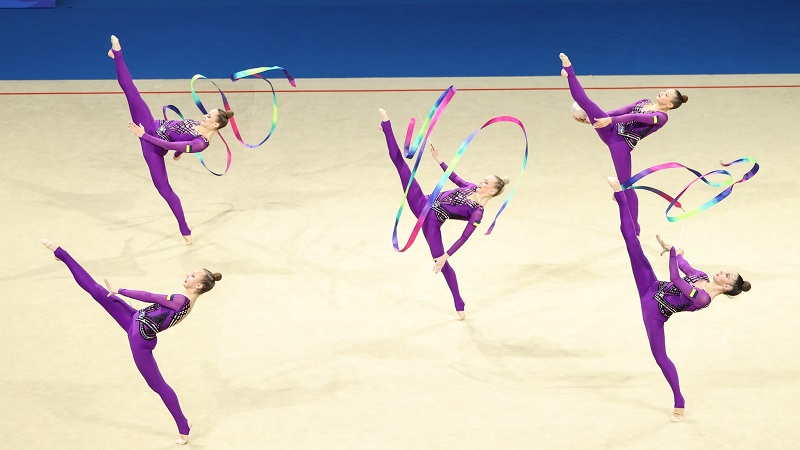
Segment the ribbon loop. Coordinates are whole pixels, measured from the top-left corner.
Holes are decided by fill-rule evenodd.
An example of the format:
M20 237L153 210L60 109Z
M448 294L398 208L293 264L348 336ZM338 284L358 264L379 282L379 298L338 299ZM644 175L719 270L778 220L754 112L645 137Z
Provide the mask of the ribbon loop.
M752 167L740 180L734 182L732 174L728 170L719 169L703 174L696 170L675 162L671 162L653 166L638 173L621 184L622 189L641 189L656 193L670 203L665 212L667 220L673 222L683 220L708 209L721 201L730 195L734 186L750 179L759 171L759 165L753 157L744 157L728 163L720 162L723 167L728 167L735 164L746 162L754 163ZM684 168L697 176L673 198L659 189L647 186L637 186L633 184L652 173L671 168ZM668 215L673 207L683 208L678 201L691 186L698 181L702 181L710 187L726 188L715 196L698 207L682 214L675 216ZM725 181L716 183L709 181L706 177L719 174L728 176Z
M501 206L492 223L485 234L487 235L491 233L499 216L507 206L513 196L525 170L527 163L529 147L527 133L521 121L511 116L500 116L490 119L468 137L461 145L430 195L420 214L409 238L405 245L400 249L397 237L397 229L407 198L409 189L414 181L417 169L429 137L439 117L457 91L452 85L439 98L434 104L412 144L412 135L416 121L413 117L409 122L404 147L406 158L411 158L419 151L396 216L392 237L393 248L397 251L404 252L413 244L431 208L451 174L461 159L467 148L478 132L490 125L500 122L509 122L517 124L522 130L525 140L525 150L521 170L513 187Z
M273 110L271 127L266 137L259 144L249 144L244 141L239 130L239 128L234 117L230 118L229 123L236 139L243 145L248 148L256 148L262 145L270 138L277 126L278 112L277 96L273 84L260 74L267 71L276 70L281 70L291 85L296 88L296 82L286 69L278 66L270 66L243 70L230 75L230 79L234 82L240 79L252 76L263 80L269 84L273 99ZM232 109L224 92L214 81L200 74L196 74L191 78L190 86L192 97L194 102L203 115L208 114L208 112L202 103L195 89L194 84L198 79L205 79L212 83L219 93L225 110L230 110ZM222 140L226 148L227 156L226 170L221 173L216 173L207 167L200 153L195 154L198 158L203 166L211 173L217 176L222 176L229 170L232 160L232 156L230 148L227 142L220 132L217 133ZM177 108L172 105L166 105L163 109L164 117L166 121L166 110L169 109L175 112L184 120L183 116Z

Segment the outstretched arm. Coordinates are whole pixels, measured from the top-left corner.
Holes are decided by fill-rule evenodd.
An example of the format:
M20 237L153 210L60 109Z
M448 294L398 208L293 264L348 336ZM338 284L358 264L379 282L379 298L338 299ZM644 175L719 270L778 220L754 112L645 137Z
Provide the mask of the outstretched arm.
M451 172L449 176L450 181L460 187L467 187L470 183L465 180L459 177L455 172ZM448 167L447 164L442 161L438 154L438 150L431 143L431 154L440 166L442 168L443 172L447 170Z
M433 271L435 273L439 273L449 257L453 255L467 240L471 235L480 223L482 217L483 211L477 208L470 216L464 230L458 240L440 257L434 258L435 264Z
M469 185L473 184L459 177L455 172L451 172L449 176L450 181L457 185L457 186L461 188L471 186ZM446 163L442 162L439 164L443 171L446 171L448 167Z
M144 302L157 304L173 310L179 310L183 305L185 303L186 297L180 294L156 294L143 291L124 289L118 289L119 294Z
M104 278L104 283L111 294L117 294L148 303L154 303L176 311L180 309L184 304L187 298L180 294L171 294L167 295L163 294L156 294L144 291L124 289L122 288L118 289L113 287L108 280Z
M677 263L678 267L682 272L688 276L707 276L707 274L699 270L694 268L687 262L682 254L677 254Z
M711 299L708 293L702 290L696 288L682 278L678 266L678 256L673 246L670 250L670 259L669 263L670 281L688 298L689 298L696 308L701 308L707 306L710 302Z
M185 152L188 153L200 153L208 147L208 143L200 137L190 141L179 141L171 142L146 134L142 134L141 139L151 143L166 150L171 150L175 151L177 156Z
M483 210L479 209L475 209L471 214L468 220L464 230L462 234L448 250L447 254L451 256L466 242L481 222Z
M617 116L630 113L638 102L642 101L640 100L638 101L633 103L614 110L609 111L605 112L611 117Z
M656 112L633 114L624 114L611 117L611 123L615 124L618 123L637 122L650 125L664 125L668 120L668 115L662 112L658 111Z
M208 142L199 137L190 141L175 141L173 142L161 139L147 134L141 124L135 124L131 122L128 126L129 131L141 139L166 150L171 150L175 151L177 156L185 152L190 153L196 153L201 152L208 147Z

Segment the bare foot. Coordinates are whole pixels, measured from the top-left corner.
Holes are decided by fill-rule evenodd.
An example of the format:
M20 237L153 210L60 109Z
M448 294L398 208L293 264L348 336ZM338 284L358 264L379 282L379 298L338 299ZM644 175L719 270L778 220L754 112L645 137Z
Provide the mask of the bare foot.
M672 423L678 423L683 421L684 419L684 408L675 408L672 415L670 419Z
M562 62L562 67L570 67L571 63L569 59L564 53L560 53L559 56ZM561 72L561 76L565 77L569 76L568 75L566 71L562 69Z
M620 181L613 177L607 177L607 181L614 191L614 192L618 192L622 191Z
M46 239L41 239L41 241L40 241L45 247L53 252L59 247L58 245ZM59 261L59 258L58 258L54 256L55 260Z
M379 109L379 112L381 116L381 120L384 122L390 121L389 120L388 115L384 109Z
M112 35L111 34L111 38L110 38L112 46L108 53L108 56L112 59L114 59L114 55L112 51L120 51L121 49L118 38L116 36Z
M175 443L179 445L185 445L188 443L189 439L189 435L186 435L180 434L178 439L175 440ZM191 431L192 426L191 422L188 422L188 424Z
M191 234L187 235L183 235L183 238L186 246L192 245L192 238ZM194 229L193 228L192 226L187 224L188 228L189 228L190 232Z
M457 320L461 321L465 319L465 312L463 311L456 311L458 316L458 318Z

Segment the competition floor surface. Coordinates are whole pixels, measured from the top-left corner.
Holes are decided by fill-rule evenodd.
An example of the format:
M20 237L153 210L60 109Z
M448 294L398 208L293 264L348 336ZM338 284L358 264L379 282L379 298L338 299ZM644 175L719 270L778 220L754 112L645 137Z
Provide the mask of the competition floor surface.
M606 177L614 173L608 151L590 128L570 120L571 99L554 54L552 78L298 79L297 90L277 78L279 117L276 133L262 148L246 149L223 130L234 152L230 173L214 178L190 155L167 163L171 183L194 230L194 245L184 246L173 216L152 185L136 137L127 131L128 109L115 81L0 81L0 100L4 104L2 258L3 315L0 426L4 449L173 448L177 430L167 410L137 372L124 334L38 241L46 237L64 246L97 280L107 277L118 286L164 293L181 292L184 275L201 266L223 273L223 281L200 298L188 319L159 335L156 359L192 424L191 448L374 449L791 448L798 440L800 357L797 342L796 282L800 266L796 108L800 85L799 75L581 77L580 61L573 61L588 93L603 109L613 109L674 86L691 97L662 130L640 142L633 153L634 171L674 160L704 172L720 168L718 162L753 156L762 169L718 205L683 222L670 223L665 216L666 201L645 191L639 194L643 245L660 279L668 279L668 257L660 257L656 233L685 248L687 260L705 272L734 269L754 285L751 291L733 299L718 296L707 310L673 316L666 325L668 352L678 369L687 409L684 423L671 424L672 395L648 347L631 272ZM390 232L403 193L379 128L378 108L387 109L401 144L409 118L425 115L439 94L453 83L459 90L431 136L447 162L468 135L493 116L512 115L524 122L530 138L530 162L513 199L490 236L483 236L488 220L452 258L466 305L466 321L457 321L445 279L432 273L433 263L422 238L406 253L393 252ZM517 177L525 144L518 127L500 123L480 132L456 170L464 179L479 180L489 173ZM246 140L258 142L269 127L271 98L260 81L222 82ZM175 104L190 117L198 117L184 80L137 80L155 116L164 104ZM645 183L674 193L694 178L687 172L671 171L650 176ZM442 173L426 153L417 179L430 191ZM203 155L214 170L224 167L224 148L217 139ZM696 184L685 202L696 207L720 191ZM465 222L445 223L445 249L459 236ZM413 224L408 211L401 220L401 239L407 238ZM216 108L218 95L203 92L204 105ZM489 202L486 217L493 217L503 200ZM739 178L750 166L740 163L729 169Z

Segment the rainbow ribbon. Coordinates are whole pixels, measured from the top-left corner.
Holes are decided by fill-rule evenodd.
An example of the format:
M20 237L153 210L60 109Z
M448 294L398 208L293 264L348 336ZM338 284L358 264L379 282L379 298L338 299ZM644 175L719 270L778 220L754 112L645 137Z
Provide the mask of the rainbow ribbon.
M429 136L439 117L457 91L452 85L444 92L434 104L423 124L412 145L412 136L416 120L412 117L408 126L404 147L406 158L412 158L415 153L419 152L413 168L396 216L392 238L393 247L396 251L403 252L413 244L431 208L449 177L461 159L470 143L481 130L492 124L500 122L511 122L517 124L522 130L525 140L525 151L521 169L516 181L509 194L496 215L485 235L489 235L492 231L498 218L512 198L521 179L527 165L529 147L527 133L523 124L517 118L510 116L498 116L489 120L467 138L461 145L430 195L422 210L407 242L401 250L398 242L397 233L398 224L406 203L409 189L412 184Z
M268 80L259 74L272 70L282 70L292 87L296 87L296 82L286 69L278 66L266 67L254 68L240 71L231 75L230 79L234 82L250 76L262 79L269 84L273 98L273 111L271 127L269 132L265 138L259 143L254 145L246 143L242 137L238 126L234 117L231 117L229 121L234 134L239 142L248 148L256 148L262 145L270 138L277 126L278 112L278 107L277 98L273 84ZM205 79L212 83L221 96L223 104L225 110L231 110L230 104L223 90L212 80L200 74L195 74L191 80L190 85L192 97L197 107L204 115L208 113L201 101L194 87L194 83L199 79ZM221 133L217 132L225 145L227 154L227 161L225 170L221 173L216 173L207 167L200 153L194 153L206 170L217 176L222 176L229 170L232 160L232 156L230 148L226 140L222 137ZM166 110L169 109L176 112L183 120L184 118L178 109L172 105L166 105L163 109L165 119L166 121Z
M225 170L221 173L217 173L210 169L205 163L200 153L193 153L199 160L205 169L214 175L218 176L222 176L227 172L231 165L232 159L232 154L227 142L221 134L217 133L222 140L226 147L227 157L226 166ZM181 119L181 120L185 120L184 116L178 108L173 105L166 105L162 108L162 112L165 120L167 120L167 109L171 110L177 114Z
M671 162L653 166L638 173L621 184L622 189L640 189L653 192L670 202L665 212L667 220L673 222L683 220L708 209L721 201L730 195L734 186L750 179L759 171L759 165L753 157L745 157L728 163L720 162L723 167L728 167L735 164L746 162L754 163L751 170L744 174L742 178L734 182L732 174L724 169L719 169L703 174L696 170L675 162ZM696 177L674 198L660 190L647 186L633 186L637 181L653 173L669 168L683 168L693 173ZM679 200L682 195L696 182L701 180L711 187L726 188L711 199L694 209L676 216L669 216L670 210L676 206L683 210ZM709 181L706 177L717 174L728 176L725 181L717 183Z

